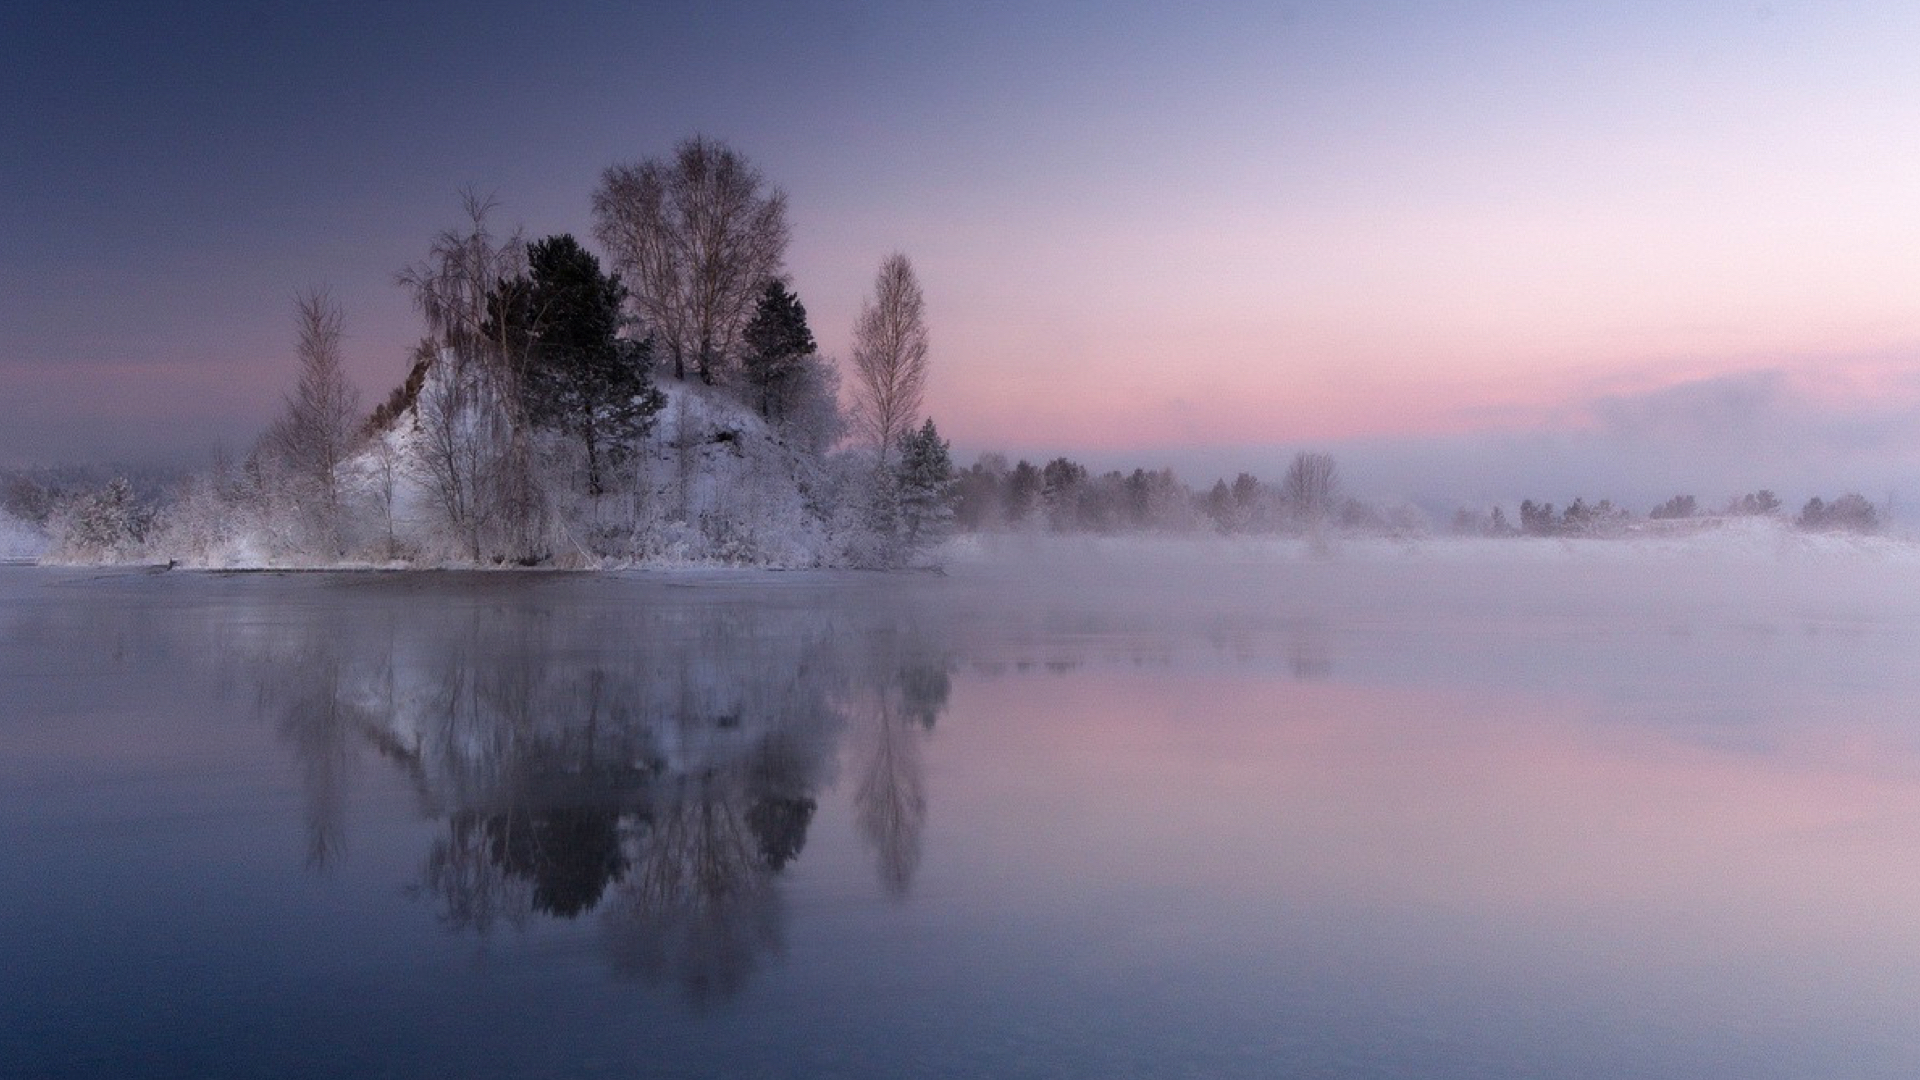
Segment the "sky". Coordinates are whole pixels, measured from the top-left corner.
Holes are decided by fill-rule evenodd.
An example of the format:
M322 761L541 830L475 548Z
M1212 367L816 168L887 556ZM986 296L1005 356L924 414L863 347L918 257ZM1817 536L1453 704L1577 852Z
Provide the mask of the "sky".
M925 289L933 344L927 407L963 462L988 449L1038 460L1066 454L1098 468L1172 465L1193 483L1243 470L1276 478L1297 449L1334 452L1351 489L1376 498L1656 500L1685 490L1710 503L1761 486L1789 495L1920 491L1920 22L1913 3L1048 3L50 4L27 0L0 11L0 465L86 460L191 463L248 446L294 382L294 294L324 284L346 307L349 368L370 406L401 380L420 325L393 276L457 219L461 188L493 194L502 226L591 237L590 194L606 166L663 157L694 132L727 140L788 195L793 237L786 264L824 350L844 358L861 300L889 252L909 254Z

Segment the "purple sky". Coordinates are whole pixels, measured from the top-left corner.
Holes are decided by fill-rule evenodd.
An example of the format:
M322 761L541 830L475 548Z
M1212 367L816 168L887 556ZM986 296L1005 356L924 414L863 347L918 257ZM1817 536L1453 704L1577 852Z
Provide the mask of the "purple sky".
M0 18L0 463L102 459L192 461L251 442L293 379L291 297L306 285L328 284L347 307L351 369L370 403L399 381L417 324L392 276L455 218L460 187L495 193L504 225L590 236L589 195L605 165L663 155L694 131L727 139L789 194L795 233L788 266L824 348L838 355L878 262L895 248L913 257L927 294L934 344L929 409L961 454L1072 455L1098 467L1172 464L1194 481L1243 468L1272 476L1298 447L1333 449L1354 485L1371 496L1658 498L1685 489L1710 502L1751 487L1886 495L1920 473L1920 79L1920 9L1905 3L1352 4L562 4L92 5L23 3Z

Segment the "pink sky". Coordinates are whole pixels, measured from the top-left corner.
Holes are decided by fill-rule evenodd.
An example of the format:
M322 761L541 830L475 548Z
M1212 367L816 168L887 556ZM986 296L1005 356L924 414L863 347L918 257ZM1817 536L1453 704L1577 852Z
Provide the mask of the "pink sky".
M506 224L589 235L588 196L604 165L660 154L695 129L730 140L791 196L791 273L824 348L841 356L875 267L893 249L913 258L927 294L934 346L928 408L959 450L1157 466L1203 450L1259 470L1305 444L1349 449L1391 442L1418 459L1421 441L1606 431L1625 399L1690 400L1686 387L1766 379L1775 412L1812 418L1786 463L1820 458L1839 484L1871 465L1920 478L1920 444L1878 426L1890 408L1920 409L1920 144L1911 135L1920 107L1920 10L1906 4L1624 4L1592 9L1484 3L1215 5L1204 12L1146 3L1019 13L934 5L899 14L721 5L703 22L584 13L538 27L503 17L422 52L419 27L297 28L281 56L248 39L221 49L183 34L177 63L132 28L86 40L65 22L26 28L22 48L112 67L126 85L66 75L49 58L8 84L25 153L9 161L4 264L13 310L0 324L0 461L147 454L202 456L214 442L240 447L268 420L292 374L290 296L306 284L329 283L347 305L353 369L371 401L400 379L416 324L392 278L452 218L461 185L497 192ZM552 47L520 68L474 73L461 50L505 45ZM153 162L140 178L108 165L126 151ZM1692 437L1712 446L1721 414L1701 414ZM1743 483L1730 467L1698 482ZM1742 454L1750 432L1719 431ZM1380 477L1397 494L1415 479Z

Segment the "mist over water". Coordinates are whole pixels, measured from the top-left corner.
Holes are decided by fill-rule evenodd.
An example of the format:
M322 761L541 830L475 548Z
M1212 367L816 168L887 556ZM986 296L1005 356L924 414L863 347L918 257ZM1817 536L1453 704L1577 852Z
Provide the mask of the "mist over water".
M1918 1066L1920 755L1911 702L1920 699L1920 562L1888 548L1348 544L1317 553L1273 546L1033 543L1014 538L960 553L946 574L163 574L0 567L0 905L0 1056L29 1076L574 1075L947 1076L1907 1076Z

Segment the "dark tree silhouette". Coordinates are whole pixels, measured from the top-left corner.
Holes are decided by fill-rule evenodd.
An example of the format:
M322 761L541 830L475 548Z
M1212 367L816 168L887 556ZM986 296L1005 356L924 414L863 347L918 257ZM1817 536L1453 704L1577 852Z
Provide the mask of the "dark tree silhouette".
M634 441L646 433L665 399L652 384L649 345L619 338L625 290L617 277L604 274L596 258L566 233L528 246L529 281L507 291L525 299L516 314L533 343L522 387L529 416L536 422L566 431L579 439L586 458L588 492L596 497L605 491L604 466L620 464Z
M776 278L767 282L753 317L744 330L743 372L749 384L758 391L762 417L784 417L788 394L807 357L815 352L816 344L801 301Z

